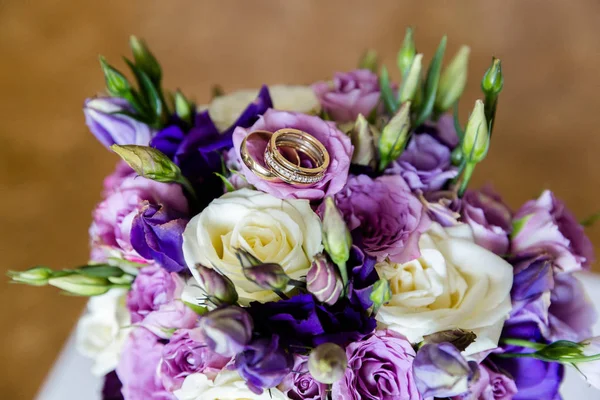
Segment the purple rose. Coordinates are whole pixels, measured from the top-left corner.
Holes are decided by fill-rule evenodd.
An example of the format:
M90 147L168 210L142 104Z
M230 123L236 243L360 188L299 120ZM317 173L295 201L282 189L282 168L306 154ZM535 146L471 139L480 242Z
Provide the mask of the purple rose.
M512 229L512 215L510 209L504 204L499 196L491 188L487 187L479 191L468 190L463 197L461 202L462 208L462 218L472 229L476 243L485 248L497 254L502 256L508 253L509 247L509 235Z
M84 112L86 123L90 130L103 145L108 148L113 144L124 145L138 145L147 146L151 139L154 132L147 124L138 121L128 116L117 113L123 111L131 113L132 109L130 105L125 99L113 97L97 97L99 98L87 99L84 104Z
M211 379L214 379L218 372L223 369L230 360L230 357L224 357L213 352L208 348L200 331L196 328L191 330L187 329L182 329L175 332L163 349L162 356L159 369L161 378L165 388L172 392L180 388L186 376L195 373L202 373L206 375Z
M254 325L253 321L249 313L243 308L236 306L224 306L211 311L203 316L200 321L199 327L208 346L213 351L227 357L232 357L241 352L250 341L252 336Z
M544 191L538 199L529 201L518 211L514 217L511 250L515 254L526 252L546 252L554 256L554 265L564 272L573 272L590 266L594 259L593 247L583 228L563 203L559 200L549 191Z
M140 211L145 201L150 204L159 205L180 214L187 214L188 210L187 201L180 186L176 184L161 183L137 176L133 171L126 175L126 170L120 163L115 173L105 180L105 198L93 212L93 222L90 228L91 245L92 249L91 260L98 262L105 262L110 258L116 257L139 263L147 263L153 260L141 256L133 247L131 241L131 232L134 219Z
M365 175L352 176L343 190L335 196L338 207L344 216L349 228L367 254L376 257L380 260L387 258L394 262L404 263L420 256L418 241L420 236L429 226L430 222L420 201L410 192L410 188L400 176L394 175L384 176L373 179Z
M279 336L273 335L270 339L264 338L256 339L248 345L244 350L236 356L235 365L240 376L244 378L250 390L258 394L262 393L264 389L273 388L281 383L285 377L289 374L292 369L294 362L292 355L286 352L279 344Z
M441 143L432 136L427 134L412 135L413 136L407 147L398 160L393 163L386 171L386 174L401 175L412 190L426 192L435 191L440 189L445 185L448 180L454 178L458 173L458 169L451 164L451 152L449 148Z
M424 206L427 214L431 220L438 223L444 227L449 227L459 225L461 201L455 192L451 191L437 191L435 192L430 192L425 195L417 194Z
M314 347L322 343L332 342L343 346L372 332L376 326L375 320L367 315L361 307L353 305L346 299L341 299L333 306L318 303L311 294L300 294L289 299L266 303L252 302L248 309L255 323L255 332L263 336L278 335L283 344L289 347L291 352L302 352L304 347Z
M345 122L354 121L360 113L367 118L378 104L380 99L378 76L369 70L363 70L356 70L345 73L336 73L332 82L319 82L313 85L313 89L323 108L331 118L338 122Z
M453 397L453 400L511 400L517 392L516 384L511 378L501 373L491 369L484 365L480 365L478 370L479 378L470 387L468 392L462 395Z
M240 161L241 171L249 183L258 189L283 199L296 198L315 200L335 194L343 188L347 181L353 147L348 136L339 131L333 123L324 121L318 117L302 114L275 110L271 109L261 116L255 124L248 129L238 128L234 131L233 138L234 147L239 157L240 144L248 134L256 130L263 130L274 132L283 128L294 128L307 132L321 142L328 152L330 157L330 164L322 180L307 187L301 187L282 182L270 182L260 178L248 169L244 163ZM257 162L262 163L267 142L256 140L248 140L248 150L250 154Z
M598 317L596 310L590 301L581 282L575 277L569 274L557 274L555 277L555 286L551 293L549 312L550 335L549 340L553 341L560 340L567 340L579 342L592 336L592 327L595 323Z
M352 343L346 347L346 352L348 359L348 367L344 376L341 380L333 384L333 400L386 399L412 399L417 400L422 398L418 391L412 369L415 353L410 343L400 335L388 330L376 332L361 341Z
M132 246L140 255L146 259L152 259L168 271L173 272L179 272L187 267L183 255L182 247L183 243L183 233L188 221L186 214L158 205L144 201L142 207L133 221L131 232L131 242Z
M327 400L327 395L328 385L316 381L311 375L308 370L308 357L301 355L296 355L294 359L294 365L292 371L284 379L279 388L289 398L292 400Z
M145 400L149 399L164 400L172 400L176 398L165 389L159 375L158 368L164 346L154 334L147 330L140 327L133 330L124 344L123 350L116 371L119 378L122 383L122 393L125 399L130 400Z

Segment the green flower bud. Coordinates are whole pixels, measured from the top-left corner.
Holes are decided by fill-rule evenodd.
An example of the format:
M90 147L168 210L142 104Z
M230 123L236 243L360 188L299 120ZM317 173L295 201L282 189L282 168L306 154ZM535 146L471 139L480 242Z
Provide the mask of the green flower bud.
M374 283L370 296L370 299L373 303L373 309L376 311L383 305L391 300L392 296L391 287L390 289L389 281L385 279L381 279Z
M48 280L53 276L53 272L50 268L38 266L29 269L25 271L9 271L8 275L13 282L22 283L34 286L43 286L48 284Z
M180 168L175 164L164 154L158 150L148 146L128 145L119 145L115 144L110 147L116 153L140 176L160 182L179 182L182 178Z
M421 78L422 60L423 54L417 54L414 58L409 70L408 71L402 84L399 96L399 102L404 103L408 101L413 101L419 86Z
M341 213L337 207L332 197L325 198L325 207L323 215L323 221L322 225L323 235L323 241L324 247L331 259L340 269L344 285L347 283L347 273L345 265L350 256L350 251L352 244L352 240L350 231L347 226Z
M501 60L493 57L492 64L489 69L485 73L481 83L481 87L483 91L486 95L498 95L501 91L503 87L503 78L501 66Z
M377 52L373 49L368 49L361 58L359 62L359 69L366 69L370 70L375 73L377 72L378 68L378 57Z
M458 100L462 94L466 85L468 72L468 64L470 49L468 46L462 46L449 64L443 72L440 79L434 108L440 112L444 112L450 109Z
M350 131L350 137L354 148L354 152L352 156L352 163L358 165L374 167L376 156L376 151L374 141L379 135L379 133L375 127L371 125L363 115L359 114L354 125Z
M481 100L477 100L468 121L465 132L462 144L462 150L465 158L471 163L480 163L485 157L489 147L489 132L484 110L484 104Z
M254 283L262 289L267 290L279 291L284 292L290 282L291 278L288 276L280 265L275 263L266 263L243 268L244 276L250 281Z
M379 170L382 171L393 161L399 157L404 149L409 137L410 127L410 116L411 102L407 101L401 105L399 110L383 129L379 142Z
M54 286L72 294L84 296L92 296L104 294L110 289L111 285L107 279L103 278L74 274L49 279L48 284Z
M154 83L159 83L161 79L162 73L160 65L148 48L145 42L131 35L130 40L130 46L134 57L135 63L141 70L145 72Z
M105 78L107 90L112 96L123 97L128 97L131 91L131 87L128 81L125 76L113 67L109 65L104 57L100 56L99 58L101 66L103 70Z
M308 368L309 372L314 379L321 383L328 384L332 384L338 381L344 376L347 366L348 361L345 351L339 345L332 343L323 343L311 351L308 361Z
M180 90L177 90L174 95L175 112L180 119L189 123L191 123L192 114L193 110L193 105L188 101Z
M403 76L406 74L413 62L413 60L416 54L416 49L413 36L413 30L411 27L407 27L402 47L398 53L397 58L397 65L401 72Z

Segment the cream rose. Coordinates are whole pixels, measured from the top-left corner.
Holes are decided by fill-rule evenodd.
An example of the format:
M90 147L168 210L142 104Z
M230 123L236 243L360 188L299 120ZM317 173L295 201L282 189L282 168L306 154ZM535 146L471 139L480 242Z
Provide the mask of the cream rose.
M276 388L273 388L259 395L251 391L237 372L224 369L217 376L213 383L206 375L199 373L188 375L183 382L181 389L175 391L174 394L178 400L286 400L289 398Z
M264 262L271 262L280 264L288 275L295 279L299 279L307 273L314 255L322 251L320 218L312 210L307 200L280 200L269 194L249 189L242 189L224 195L210 203L203 211L189 222L183 235L183 249L185 260L193 275L197 278L196 264L217 268L233 281L243 304L253 300L266 301L276 300L277 296L272 291L264 290L245 278L235 252L239 248L245 249Z
M308 86L273 85L269 87L269 92L275 109L286 111L293 111L305 113L318 112L320 108L320 104L312 88ZM245 108L257 97L259 89L252 89L250 90L242 90L215 98L207 108L210 116L219 130L224 130L231 126L237 119Z
M76 331L76 347L81 354L94 360L94 364L92 368L92 373L97 376L102 376L112 371L116 368L124 342L130 330L130 316L125 304L125 298L127 293L126 289L113 289L105 294L93 297L89 300L86 314L79 320Z
M477 336L476 341L465 350L467 355L497 347L503 324L511 309L510 293L513 276L511 265L498 256L486 249L475 244L471 229L465 224L450 228L445 228L434 222L430 229L420 236L419 245L421 255L418 259L402 264L397 264L384 262L375 265L379 275L389 280L393 295L391 301L380 309L376 318L381 324L406 336L408 340L414 343L421 341L424 335L455 328L460 328L473 331Z

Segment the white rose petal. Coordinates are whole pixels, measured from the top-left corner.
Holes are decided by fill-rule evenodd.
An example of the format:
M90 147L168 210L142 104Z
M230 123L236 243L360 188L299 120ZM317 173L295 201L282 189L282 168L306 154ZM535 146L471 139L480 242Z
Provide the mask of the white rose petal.
M222 131L230 127L239 117L245 108L256 99L259 92L258 88L257 89L241 90L215 98L209 105L200 107L201 109L207 108L211 118L219 130ZM320 108L319 102L311 87L306 86L271 85L269 89L274 108L279 110L301 112L305 113L318 112Z
M89 300L86 314L79 320L76 331L76 343L77 349L81 354L94 360L92 371L94 375L101 376L105 375L116 368L124 342L129 332L130 316L125 304L125 298L127 291L123 289L113 289L105 294L93 297Z
M312 211L308 200L280 200L269 194L247 189L243 189L223 195L214 201L198 215L189 222L183 235L183 249L185 260L193 275L197 278L196 264L217 268L232 280L243 303L254 300L265 301L274 301L277 297L271 290L263 290L245 278L238 260L235 255L236 249L241 248L247 250L263 262L271 262L280 264L288 275L295 279L299 279L307 273L314 255L322 251L320 218Z
M421 341L425 335L449 329L460 328L473 331L477 336L477 340L466 349L465 356L497 347L503 324L511 310L510 291L512 286L513 274L511 265L498 256L484 248L475 244L470 228L465 224L450 228L444 228L434 222L430 229L422 235L419 241L421 257L404 264L380 263L376 265L379 275L389 280L393 295L391 301L382 307L377 314L377 319L381 324L406 336L408 340L414 343Z
M191 374L186 377L180 389L175 391L174 394L178 400L285 400L289 398L276 388L265 391L259 395L251 391L237 372L224 369L217 376L213 383L206 375L199 373Z

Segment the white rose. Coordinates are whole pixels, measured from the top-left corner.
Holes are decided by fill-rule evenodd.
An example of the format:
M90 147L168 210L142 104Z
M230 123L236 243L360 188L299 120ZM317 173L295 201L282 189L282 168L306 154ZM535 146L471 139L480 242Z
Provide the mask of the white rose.
M179 390L174 391L174 394L178 400L286 400L289 398L276 388L266 390L260 395L253 392L249 389L244 381L237 372L224 369L217 376L213 383L206 375L199 373L192 374L187 376Z
M231 126L241 114L246 107L255 100L259 92L256 88L248 90L241 90L215 98L208 107L209 115L219 130L224 130ZM300 86L274 85L269 87L270 95L275 109L287 111L293 111L307 113L319 111L320 107L319 101L310 86Z
M248 189L242 189L224 195L210 203L203 211L189 222L183 235L183 251L185 260L193 275L197 278L196 264L217 268L233 281L242 302L247 302L252 300L271 301L278 297L271 291L262 289L245 278L235 252L240 248L245 249L263 262L278 263L291 278L299 279L307 273L314 255L322 251L320 218L312 211L308 200L281 200L269 194Z
M460 328L472 331L477 335L477 340L466 349L465 354L468 355L497 347L503 324L511 309L510 292L512 286L513 274L511 265L498 256L484 248L475 244L471 229L465 224L450 228L444 228L434 222L430 229L421 236L419 242L421 257L405 264L379 263L376 268L380 276L389 280L393 295L391 301L380 308L376 319L382 324L406 336L408 340L414 343L421 341L425 335L449 329Z
M77 349L81 354L94 360L92 371L94 375L101 376L105 375L116 368L124 342L130 330L130 314L126 308L125 299L128 290L122 289L113 289L102 295L93 297L88 302L86 314L79 320L76 331L76 343Z

